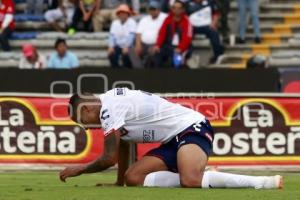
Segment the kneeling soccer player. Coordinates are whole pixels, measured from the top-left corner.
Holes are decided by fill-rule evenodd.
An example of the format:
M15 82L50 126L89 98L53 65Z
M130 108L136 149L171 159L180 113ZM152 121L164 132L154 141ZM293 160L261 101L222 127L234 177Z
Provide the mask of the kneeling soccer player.
M75 122L79 123L86 128L103 128L105 136L104 143L104 152L102 156L90 164L67 168L60 173L60 180L65 181L68 177L72 177L87 173L93 173L105 170L118 163L118 177L116 185L138 186L159 187L171 187L228 188L254 188L258 189L263 188L267 189L276 188L281 188L283 184L282 176L250 176L238 175L213 171L205 171L208 159L212 149L212 144L214 137L213 129L210 124L201 113L195 111L177 104L172 103L156 95L137 90L130 90L126 88L116 88L98 96L91 94L85 94L83 97L76 94L71 97L69 112ZM148 152L142 159L138 161L128 168L128 144L123 141L144 142L162 142L161 146Z

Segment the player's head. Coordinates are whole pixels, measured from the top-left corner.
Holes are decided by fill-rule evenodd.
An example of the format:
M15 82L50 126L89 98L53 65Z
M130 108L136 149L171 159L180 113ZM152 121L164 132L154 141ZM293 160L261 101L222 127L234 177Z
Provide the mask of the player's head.
M101 127L99 115L100 114L101 104L100 99L90 93L84 93L80 95L79 94L75 94L70 98L69 103L69 107L68 109L69 115L73 121L78 123L85 127L86 128L97 128Z

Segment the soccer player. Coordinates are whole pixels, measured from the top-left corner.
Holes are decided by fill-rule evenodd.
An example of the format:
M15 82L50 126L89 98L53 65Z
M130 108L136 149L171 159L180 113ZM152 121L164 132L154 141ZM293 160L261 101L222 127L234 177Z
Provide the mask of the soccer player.
M69 112L73 120L86 128L103 128L105 136L104 143L104 151L103 155L93 162L86 165L82 165L73 167L69 167L60 172L60 179L63 181L70 177L74 177L82 174L99 172L105 170L118 163L118 176L116 185L139 186L173 187L206 188L242 188L249 187L258 189L281 188L283 185L282 177L278 175L274 176L248 176L217 172L218 171L205 171L208 159L211 152L214 135L213 129L207 119L200 113L188 108L170 102L156 95L137 90L130 90L126 88L116 88L98 96L91 94L86 94L82 96L76 94L71 97L70 102ZM128 168L128 144L124 141L145 142L162 142L161 146L148 152L142 159L138 161Z

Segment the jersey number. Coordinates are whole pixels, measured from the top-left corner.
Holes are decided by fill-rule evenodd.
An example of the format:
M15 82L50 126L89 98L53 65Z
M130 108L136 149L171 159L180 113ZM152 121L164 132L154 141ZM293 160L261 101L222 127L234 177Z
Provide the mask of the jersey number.
M193 126L194 130L197 132L201 132L201 127L202 127L200 123L195 123Z
M101 119L104 120L108 119L110 117L108 113L107 115L108 109L104 109L106 110L103 110L101 115Z

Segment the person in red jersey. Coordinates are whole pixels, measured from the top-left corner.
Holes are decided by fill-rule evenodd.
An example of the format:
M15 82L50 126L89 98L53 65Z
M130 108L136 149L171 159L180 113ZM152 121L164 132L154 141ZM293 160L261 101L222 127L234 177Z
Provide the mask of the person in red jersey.
M159 32L159 35L157 39L156 45L153 50L155 55L155 67L164 67L162 66L170 67L174 67L175 63L172 59L176 55L181 56L182 60L181 64L184 64L185 57L190 48L192 41L193 32L192 31L192 26L189 21L189 19L185 11L185 2L177 0L172 6L171 11L168 16L165 20Z
M3 50L4 51L10 51L11 49L8 39L12 33L15 27L14 22L14 15L13 17L14 11L14 4L12 0L0 0L0 43Z

